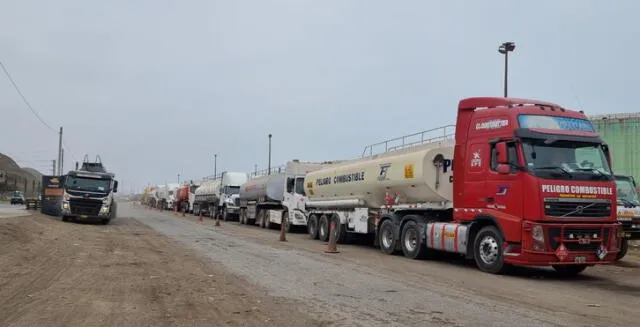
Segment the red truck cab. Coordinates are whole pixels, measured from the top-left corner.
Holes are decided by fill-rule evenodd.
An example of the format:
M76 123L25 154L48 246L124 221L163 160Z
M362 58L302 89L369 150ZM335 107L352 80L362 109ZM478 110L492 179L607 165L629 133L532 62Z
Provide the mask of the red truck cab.
M479 269L498 274L511 264L537 266L553 266L557 271L573 274L582 272L587 266L614 262L618 251L615 180L610 167L609 150L584 113L565 109L556 104L534 100L511 98L480 97L464 99L459 102L454 151L453 182L454 222L466 225L473 222L469 240L475 243L474 257Z

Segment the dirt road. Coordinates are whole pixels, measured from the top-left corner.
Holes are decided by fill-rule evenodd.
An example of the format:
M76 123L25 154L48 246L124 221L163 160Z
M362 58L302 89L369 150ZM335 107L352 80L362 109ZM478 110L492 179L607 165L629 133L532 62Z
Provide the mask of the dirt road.
M331 325L358 326L428 325L441 326L634 326L640 318L640 259L634 251L619 266L590 267L580 278L562 279L549 269L520 269L510 276L496 276L482 273L467 264L454 261L412 261L400 256L387 256L370 247L354 245L341 245L339 254L324 254L325 244L307 239L305 235L288 234L288 243L278 242L278 232L224 222L217 228L208 218L200 225L195 217L176 217L172 214L122 206L123 214L132 216L156 230L195 249L211 261L246 279L256 287L266 288L271 295L289 298L306 306L304 310L319 319L329 321Z
M293 320L296 326L317 326L321 325L300 311L300 306L289 300L268 296L259 288L255 288L224 270L204 263L190 250L130 218L119 218L107 226L66 223L41 215L0 219L0 327L21 326L87 326L289 326Z
M180 217L121 203L118 218L108 226L67 223L40 215L0 219L0 326L264 326L633 326L640 318L640 258L635 251L618 266L593 267L578 279L561 279L549 270L521 269L511 276L496 276L482 273L461 261L413 261L400 256L387 256L370 247L359 245L339 245L339 254L323 254L326 244L308 239L304 234L287 234L288 242L278 242L278 232L224 222L217 228L209 218L198 224L196 217Z

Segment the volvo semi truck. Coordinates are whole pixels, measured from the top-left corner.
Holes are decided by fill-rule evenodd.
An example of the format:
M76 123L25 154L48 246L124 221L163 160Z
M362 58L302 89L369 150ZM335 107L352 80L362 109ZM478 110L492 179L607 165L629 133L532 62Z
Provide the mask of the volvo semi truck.
M617 197L618 201L617 206L617 214L618 220L622 226L619 235L621 239L621 247L617 257L618 261L626 255L629 248L629 240L640 240L640 199L637 190L637 185L633 176L621 175L617 175L615 176L617 187Z
M117 205L114 196L118 189L118 183L113 173L108 172L102 163L100 157L97 155L95 162L89 162L88 156L85 156L82 167L78 169L76 164L76 170L70 171L64 178L64 182L60 214L63 221L77 220L90 221L96 221L102 224L108 224L117 214Z
M556 104L534 100L511 98L478 97L462 99L457 106L457 124L367 146L361 158L332 165L307 173L304 178L305 212L308 216L308 230L310 237L328 241L331 223L335 226L336 237L342 242L350 234L372 235L376 246L385 254L400 252L409 258L431 257L438 251L457 253L471 260L484 272L501 274L511 265L551 266L560 273L570 275L580 274L588 266L613 263L619 251L616 187L610 164L609 150L583 112L568 110ZM417 137L418 141L408 142L411 137Z

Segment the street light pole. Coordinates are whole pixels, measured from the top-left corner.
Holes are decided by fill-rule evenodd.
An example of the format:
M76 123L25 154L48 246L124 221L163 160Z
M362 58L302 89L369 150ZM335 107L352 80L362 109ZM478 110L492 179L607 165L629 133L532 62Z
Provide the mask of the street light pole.
M217 154L214 154L214 179L216 178L217 172Z
M508 54L509 52L513 52L515 49L515 43L513 42L505 42L499 46L498 52L505 55L504 56L505 60L504 65L505 65L504 70L504 97L506 98L508 94Z
M180 185L180 175L178 172L177 176L178 180L178 185Z
M271 171L271 144L272 134L268 134L269 142L268 159L268 175L270 175Z

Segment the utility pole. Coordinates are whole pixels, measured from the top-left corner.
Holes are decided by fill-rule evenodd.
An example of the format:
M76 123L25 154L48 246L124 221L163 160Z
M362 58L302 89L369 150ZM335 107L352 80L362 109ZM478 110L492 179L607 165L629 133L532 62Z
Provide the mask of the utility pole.
M62 148L61 151L61 160L59 164L60 174L61 175L63 175L64 171L64 148Z
M513 52L515 49L515 43L513 42L503 42L505 43L501 44L498 50L499 53L504 54L505 59L504 66L504 97L506 98L508 93L507 91L508 85L507 87L508 81L508 54L509 52Z
M58 168L58 175L62 175L61 172L60 164L62 161L62 143L63 127L60 127L59 132L59 142L58 157L57 162L59 163ZM54 174L55 176L55 171Z
M55 175L53 176L57 175L56 172L56 161L54 158L52 161L52 175Z
M254 164L254 176L257 176L257 169L258 165L256 164Z
M271 173L271 144L272 134L268 134L269 142L268 159L268 175L272 174Z
M217 171L217 154L214 154L214 180L216 179Z
M178 185L180 185L180 173L177 174L178 181Z

